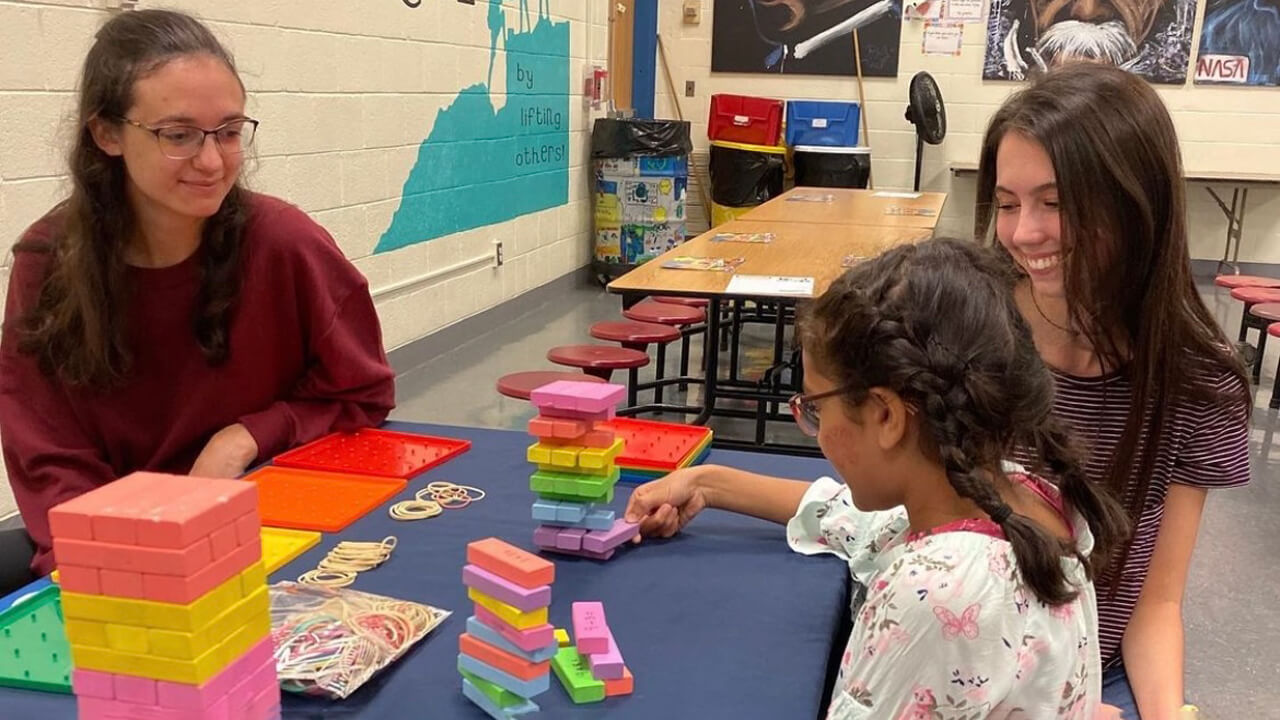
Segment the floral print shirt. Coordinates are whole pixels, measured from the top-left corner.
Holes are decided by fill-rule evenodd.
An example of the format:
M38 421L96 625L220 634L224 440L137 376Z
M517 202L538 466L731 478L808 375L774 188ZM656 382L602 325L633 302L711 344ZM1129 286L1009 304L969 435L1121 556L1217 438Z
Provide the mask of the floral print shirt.
M938 528L927 534L910 534L905 509L865 513L854 506L847 486L828 477L812 483L786 530L791 549L807 555L832 553L847 561L853 578L852 631L842 658L827 720L1000 720L1093 719L1100 701L1100 664L1095 593L1079 560L1063 558L1068 579L1081 588L1076 600L1058 607L1045 606L1022 582L1013 550L997 526L987 520L969 520ZM1094 543L1087 525L1077 513L1070 522L1079 549L1087 556ZM1057 490L1042 480L1015 475L1056 505L1061 506Z

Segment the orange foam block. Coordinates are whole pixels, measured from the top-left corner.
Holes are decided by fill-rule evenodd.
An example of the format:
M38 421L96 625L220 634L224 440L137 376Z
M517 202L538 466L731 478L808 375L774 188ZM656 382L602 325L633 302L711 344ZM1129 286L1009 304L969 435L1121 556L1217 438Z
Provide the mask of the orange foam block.
M467 561L516 584L529 589L551 584L554 580L554 566L551 562L509 544L495 537L470 542L467 547Z
M606 697L610 697L631 694L634 690L634 678L629 669L624 666L622 677L614 680L604 680L605 692Z
M56 506L49 511L50 532L56 538L168 549L184 549L257 508L257 488L252 484L234 480L187 477L140 472L122 478Z
M539 662L532 662L489 644L469 634L465 633L459 636L459 648L462 653L522 680L532 680L550 672L550 660Z

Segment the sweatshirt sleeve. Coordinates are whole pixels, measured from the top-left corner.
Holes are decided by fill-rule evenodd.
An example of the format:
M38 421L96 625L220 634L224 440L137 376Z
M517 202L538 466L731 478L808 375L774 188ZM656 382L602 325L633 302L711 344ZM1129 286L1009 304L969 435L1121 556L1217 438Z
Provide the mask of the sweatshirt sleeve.
M4 333L0 338L0 439L9 482L28 533L37 547L32 569L39 575L52 571L51 541L47 517L49 508L116 479L115 472L105 460L105 453L74 411L72 402L64 385L41 372L35 359L18 352L18 322L38 298L45 274L46 254L30 251L17 251L14 257L5 309Z

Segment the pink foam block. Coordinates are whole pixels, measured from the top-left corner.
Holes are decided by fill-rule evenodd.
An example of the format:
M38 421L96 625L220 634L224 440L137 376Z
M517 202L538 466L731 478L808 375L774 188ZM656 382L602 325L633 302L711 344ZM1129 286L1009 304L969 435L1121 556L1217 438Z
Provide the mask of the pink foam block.
M98 568L87 568L59 563L58 567L59 573L59 584L62 590L78 593L98 595L102 594Z
M243 682L269 670L273 681L275 676L274 649L270 638L264 638L243 655L202 685L196 686L163 681L157 683L158 704L163 707L180 710L198 711L211 706Z
M568 439L576 438L585 434L591 430L591 423L582 420L537 416L529 421L528 428L530 434L539 438Z
M157 704L157 681L147 678L116 674L113 678L115 699L124 702L153 706Z
M237 538L240 545L250 544L261 536L261 523L260 518L256 510L239 517L235 522Z
M88 540L94 539L92 528L92 517L100 509L128 499L135 493L137 481L125 482L121 479L99 487L89 492L59 504L48 511L48 519L52 536L57 537Z
M582 549L600 553L606 552L619 546L638 535L638 524L626 522L618 518L611 529L606 531L593 531L586 534L582 541Z
M608 651L610 635L603 606L601 602L573 602L571 608L575 644L580 653L587 654L604 653Z
M623 678L625 664L614 639L610 631L606 628L608 636L608 647L605 653L587 654L588 661L593 675L600 680L614 680Z
M560 527L541 525L535 528L533 535L533 542L540 547L555 547Z
M198 573L186 577L152 574L143 574L143 591L146 599L170 603L189 604L218 585L236 575L261 559L261 543L259 538L249 544L241 545L229 554L217 559Z
M109 673L79 669L74 669L72 675L72 690L78 696L110 700L115 699L113 675Z
M223 526L213 531L209 536L208 540L212 555L212 557L220 557L231 552L242 543L238 541L236 526L232 523Z
M524 611L530 611L551 605L551 587L546 585L531 589L522 587L504 579L477 566L468 564L463 567L462 580L464 585L478 590L507 604Z
M582 546L583 538L587 533L586 529L576 528L564 528L557 533L556 542L556 548L563 550L581 550Z
M199 539L183 549L165 549L92 541L58 538L54 538L54 553L58 562L81 566L139 573L147 573L184 576L194 574L210 564L216 556L211 550L209 537Z
M533 390L530 399L532 404L540 409L546 407L590 413L597 413L617 406L626 394L625 386L606 383L592 383L572 381L557 381Z
M101 590L103 595L125 598L140 599L146 597L142 573L105 569L101 569L99 573Z
M474 609L474 614L476 618L498 633L504 638L521 649L528 652L535 652L555 642L553 625L545 624L536 626L523 630L519 630L513 627L484 607L476 605Z
M184 547L219 528L233 522L247 513L257 513L257 483L234 480L199 478L176 478L176 482L166 483L171 496L165 498L147 513L138 527L138 543L145 546L175 548Z
M540 549L551 552L567 555L582 557L597 560L608 560L612 558L616 552L616 548L602 553L598 552L581 549L567 549L558 547L553 543L540 543L535 536L535 543Z

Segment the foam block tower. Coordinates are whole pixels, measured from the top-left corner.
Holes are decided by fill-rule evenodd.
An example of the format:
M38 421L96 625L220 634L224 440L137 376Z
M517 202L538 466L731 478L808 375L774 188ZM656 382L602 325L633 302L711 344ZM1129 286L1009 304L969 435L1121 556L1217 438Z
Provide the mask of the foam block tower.
M73 666L72 682L81 720L144 718L151 720L255 720L279 717L280 697L274 662L266 574L262 562L256 485L250 482L135 473L54 507L49 514L55 558L59 567L62 601Z
M600 424L614 417L617 406L627 391L620 385L566 381L557 381L534 390L530 398L540 414L529 422L529 431L539 441L528 448L527 459L538 466L530 481L530 488L539 496L532 509L532 517L541 523L534 531L533 542L545 551L609 560L617 548L635 535L636 526L619 519L607 506L613 499L620 472L615 462L624 447L623 441Z
M552 563L496 538L488 538L469 543L462 579L474 604L474 613L466 622L467 632L459 636L458 669L462 677L462 689L465 696L495 720L508 720L540 709L531 699L549 689L550 661L556 655L558 644L548 618L555 567Z
M634 689L634 678L624 661L606 621L603 605L598 602L573 602L572 617L576 646L568 644L568 638L562 638L552 664L555 673L573 702L580 704L602 701L607 697L631 694Z

